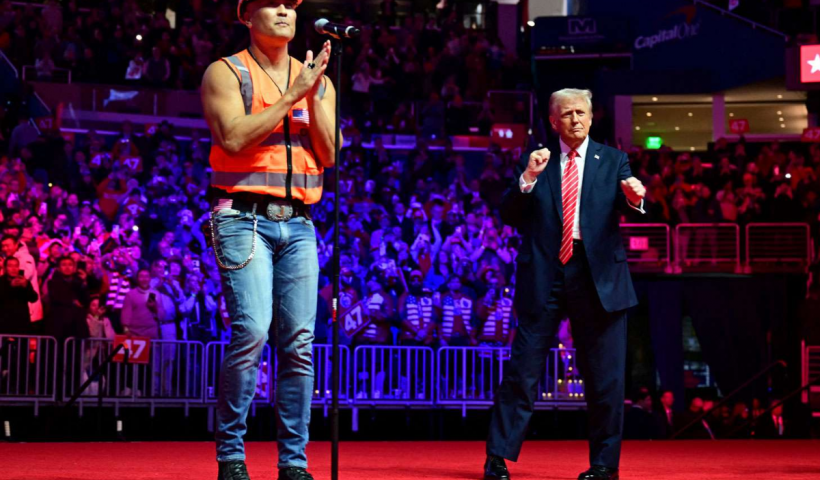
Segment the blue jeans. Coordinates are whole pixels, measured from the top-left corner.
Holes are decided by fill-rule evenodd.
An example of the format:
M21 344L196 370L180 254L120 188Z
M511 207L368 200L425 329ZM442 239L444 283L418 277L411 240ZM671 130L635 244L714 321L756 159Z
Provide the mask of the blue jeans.
M307 468L306 448L314 377L312 354L318 290L318 260L315 231L312 221L298 216L286 222L274 222L258 214L255 256L247 266L238 270L220 269L226 303L231 320L231 339L226 349L220 374L216 433L217 461L245 460L243 436L247 430L247 415L256 390L258 370L272 320L274 325L275 350L278 362L276 397L279 468L292 467ZM252 248L253 215L226 208L214 214L216 254L225 266L235 266L247 260Z

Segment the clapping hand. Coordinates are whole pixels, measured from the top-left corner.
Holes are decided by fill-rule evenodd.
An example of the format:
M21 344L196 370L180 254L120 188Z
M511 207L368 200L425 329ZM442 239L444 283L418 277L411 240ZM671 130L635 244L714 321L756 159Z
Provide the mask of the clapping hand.
M316 70L321 68L322 73L326 70L330 57L331 51L331 43L329 40L324 43L321 51L315 59ZM317 79L309 93L308 99L317 100L321 100L319 95L320 87L323 82L323 76L320 72Z
M324 47L315 59L312 50L307 51L306 58L301 71L287 92L291 94L296 102L310 94L316 94L317 84L321 83L324 73L326 69L330 51L329 45Z

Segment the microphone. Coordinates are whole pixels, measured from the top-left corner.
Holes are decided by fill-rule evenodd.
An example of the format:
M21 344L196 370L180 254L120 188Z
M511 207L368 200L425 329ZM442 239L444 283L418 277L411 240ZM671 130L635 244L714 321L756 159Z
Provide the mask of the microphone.
M361 32L358 28L350 25L345 25L333 23L326 19L323 18L316 21L314 25L316 30L319 34L326 35L339 39L344 38L353 38L359 36Z

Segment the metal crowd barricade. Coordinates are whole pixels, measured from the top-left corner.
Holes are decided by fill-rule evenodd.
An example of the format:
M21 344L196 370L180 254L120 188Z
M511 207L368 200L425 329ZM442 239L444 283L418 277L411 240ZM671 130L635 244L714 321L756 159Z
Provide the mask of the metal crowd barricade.
M228 342L209 342L205 348L205 365L204 380L205 394L204 398L206 403L216 403L219 393L219 378L223 359ZM259 366L256 393L253 403L272 403L274 388L273 384L275 379L276 367L271 347L266 343L263 348L261 362Z
M481 347L443 347L438 350L437 358L436 381L437 394L436 403L440 405L461 406L463 415L466 415L466 409L479 407L486 408L493 404L493 394L503 378L505 363L510 357L510 349L506 347Z
M468 408L489 408L493 403L495 390L503 379L506 361L510 359L510 349L505 347L445 347L438 350L436 384L437 391L436 404L444 406L461 406L463 416ZM577 369L574 349L554 348L547 357L544 376L537 386L536 408L582 408L584 397L583 381Z
M116 408L124 404L148 404L152 410L158 405L183 405L187 409L189 405L202 403L204 390L202 373L204 346L201 342L166 340L152 340L150 355L146 364L125 363L111 363L104 367L98 379L92 382L79 398L81 413L84 402L95 401L101 394L104 404L114 404ZM94 338L82 339L70 338L65 341L64 356L63 398L71 398L113 350L113 341L105 338Z
M35 416L39 411L39 403L45 401L55 401L57 389L57 342L55 338L46 336L21 336L0 334L0 403L33 403L35 407Z
M813 380L820 377L820 346L806 346L802 348L801 356L802 356L801 386L805 387ZM812 414L815 418L820 417L820 385L815 385L810 387L802 393L802 402L808 404L813 412Z
M313 406L327 406L331 404L332 400L332 394L331 389L332 381L331 377L332 369L332 345L320 344L313 344L313 350L314 372L314 390L312 400ZM348 347L344 345L340 345L340 358L339 395L340 405L348 403L350 399L350 351Z
M380 346L359 346L354 351L353 380L354 404L359 406L366 405L392 405L397 406L432 405L434 400L433 390L434 368L433 362L434 352L428 347Z
M584 402L584 383L576 364L576 349L558 348L552 348L547 360L547 365L543 379L538 385L536 407L545 408L553 408L559 405L571 406L572 402Z
M738 225L733 223L692 223L688 224L679 224L675 229L675 263L677 271L687 268L707 267L711 269L718 269L722 267L739 273L741 269L740 254L740 231Z
M620 224L620 229L627 255L627 259L633 270L652 272L669 272L671 267L670 229L668 224L625 224Z
M35 65L24 65L22 71L23 81L28 82L38 82L36 81L44 82L68 84L72 84L72 72L70 69L62 68L53 68L51 75L44 77L40 77L40 76Z
M812 243L809 225L804 223L751 223L746 226L746 267L750 269L764 269L769 268L780 269L784 268L804 271L812 261Z

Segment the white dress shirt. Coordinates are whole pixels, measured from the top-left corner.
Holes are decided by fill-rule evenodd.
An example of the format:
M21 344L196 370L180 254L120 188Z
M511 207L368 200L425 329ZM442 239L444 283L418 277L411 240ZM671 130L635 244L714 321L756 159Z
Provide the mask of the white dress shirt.
M573 239L578 240L582 240L580 225L580 219L581 197L584 174L584 169L589 142L589 137L586 137L582 144L575 150L578 154L575 159L578 175L578 190L573 228ZM560 150L560 165L562 179L569 160L568 154L572 149L561 140L559 140ZM532 183L526 183L523 173L519 179L519 185L522 193L531 193L537 181L537 177ZM643 199L637 208L628 201L627 202L633 209L645 213L643 209Z

